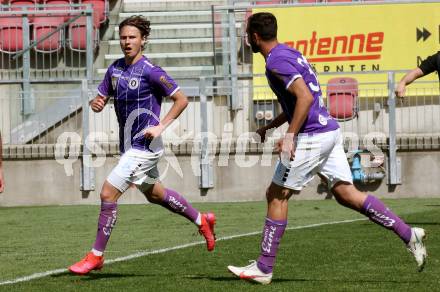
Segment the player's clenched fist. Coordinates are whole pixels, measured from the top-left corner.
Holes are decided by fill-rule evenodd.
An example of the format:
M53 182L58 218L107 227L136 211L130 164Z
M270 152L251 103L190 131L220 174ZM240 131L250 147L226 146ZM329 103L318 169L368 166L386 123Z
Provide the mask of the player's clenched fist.
M405 96L406 86L405 82L399 82L398 86L396 87L395 92L396 96L402 98Z
M105 98L99 95L97 95L90 103L90 105L92 109L94 112L98 112L102 111L106 103L106 102Z

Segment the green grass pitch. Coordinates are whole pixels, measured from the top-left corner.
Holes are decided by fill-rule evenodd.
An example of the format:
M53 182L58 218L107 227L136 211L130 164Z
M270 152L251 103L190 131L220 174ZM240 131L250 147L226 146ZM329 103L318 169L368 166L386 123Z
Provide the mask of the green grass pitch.
M213 210L217 216L217 238L254 232L259 234L218 241L216 249L212 254L206 251L205 245L197 245L105 265L103 270L84 276L74 276L65 272L15 284L0 285L1 291L261 291L440 291L440 199L401 199L384 201L409 224L425 228L428 233L428 263L423 273L417 273L415 262L402 243L393 233L367 221L327 225L286 231L281 243L272 284L268 286L260 286L234 278L226 269L227 264L248 265L248 260L257 258L266 207L265 202L194 204L202 211ZM0 208L0 283L37 273L65 268L82 257L91 248L95 235L99 206L64 206L54 207ZM119 209L118 222L112 234L106 254L108 260L147 251L152 251L201 241L196 228L182 217L171 213L161 207L152 205L122 205ZM358 214L339 205L333 200L315 201L290 201L289 227L302 226L319 223L364 218Z

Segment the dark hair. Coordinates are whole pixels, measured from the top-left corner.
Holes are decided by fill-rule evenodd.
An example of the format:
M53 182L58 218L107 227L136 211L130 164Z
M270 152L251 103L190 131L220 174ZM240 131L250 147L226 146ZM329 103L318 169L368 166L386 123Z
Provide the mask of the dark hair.
M124 26L133 26L139 29L142 38L146 38L149 36L151 28L150 27L150 21L149 21L144 17L140 15L134 15L136 16L131 16L122 21L119 25L119 31L121 31Z
M249 35L256 33L260 36L262 40L268 41L271 40L276 39L277 35L277 21L274 15L270 13L266 12L256 13L251 15L248 19L247 26L247 31Z

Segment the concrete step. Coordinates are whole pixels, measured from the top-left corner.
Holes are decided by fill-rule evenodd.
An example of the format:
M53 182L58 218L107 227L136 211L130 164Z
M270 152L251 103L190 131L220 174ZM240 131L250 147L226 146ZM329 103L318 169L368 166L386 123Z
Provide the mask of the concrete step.
M165 51L170 52L204 52L213 50L213 44L212 38L192 38L190 39L153 39L148 41L145 51L146 55L153 53L160 53ZM108 42L109 46L109 54L117 54L121 52L119 40L112 40Z
M126 12L152 11L164 11L187 10L210 10L212 5L223 5L228 4L226 0L168 0L124 0L123 5L123 11Z
M148 54L147 57L152 60L153 63L157 64L162 67L168 67L191 66L195 66L208 65L212 64L214 52L210 52L191 52L169 53L156 53ZM106 66L108 66L117 59L122 58L124 54L106 54L105 56Z
M151 30L149 38L152 39L177 38L205 38L212 37L212 23L188 23L186 24L169 24L151 25ZM114 39L119 39L119 27L115 27ZM239 30L241 29L241 24L236 22L236 29ZM225 30L227 28L226 23L222 26Z
M133 15L141 15L145 17L153 24L164 24L183 23L206 22L212 22L211 10L189 10L185 11L168 11L146 12L125 12L119 14L119 23L124 19L129 17Z
M196 77L214 75L214 66L210 65L205 65L207 66L190 66L168 67L162 67L172 78L177 79L179 78ZM98 74L101 79L105 74L107 72L107 68L102 68L97 70L97 74Z
M81 92L78 91L72 95L54 98L54 102L46 106L43 110L30 114L26 119L26 120L11 130L10 144L26 144L39 137L39 136L55 126L60 124L65 118L78 111L82 107Z

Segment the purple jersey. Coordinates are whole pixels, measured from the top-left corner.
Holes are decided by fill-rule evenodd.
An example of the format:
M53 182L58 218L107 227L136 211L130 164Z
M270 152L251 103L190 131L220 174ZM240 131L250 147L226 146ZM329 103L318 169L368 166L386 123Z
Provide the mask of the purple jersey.
M312 94L314 99L309 111L308 116L301 128L299 133L321 133L335 130L339 128L338 122L330 116L325 106L322 98L322 94L318 80L314 72L303 55L298 51L283 44L279 44L271 50L266 60L266 76L270 86L280 103L289 123L291 122L294 113L296 101L296 97L287 90L290 85L298 78L302 78Z
M119 125L120 150L122 154L131 147L136 149L155 152L162 149L162 143L159 141L150 147L151 140L144 137L143 132L146 128L158 125L161 108L162 97L171 96L180 89L173 79L171 79L163 69L154 65L146 58L143 55L142 58L134 64L127 66L123 57L116 61L109 67L105 76L98 88L98 94L104 97L114 96L115 111Z

